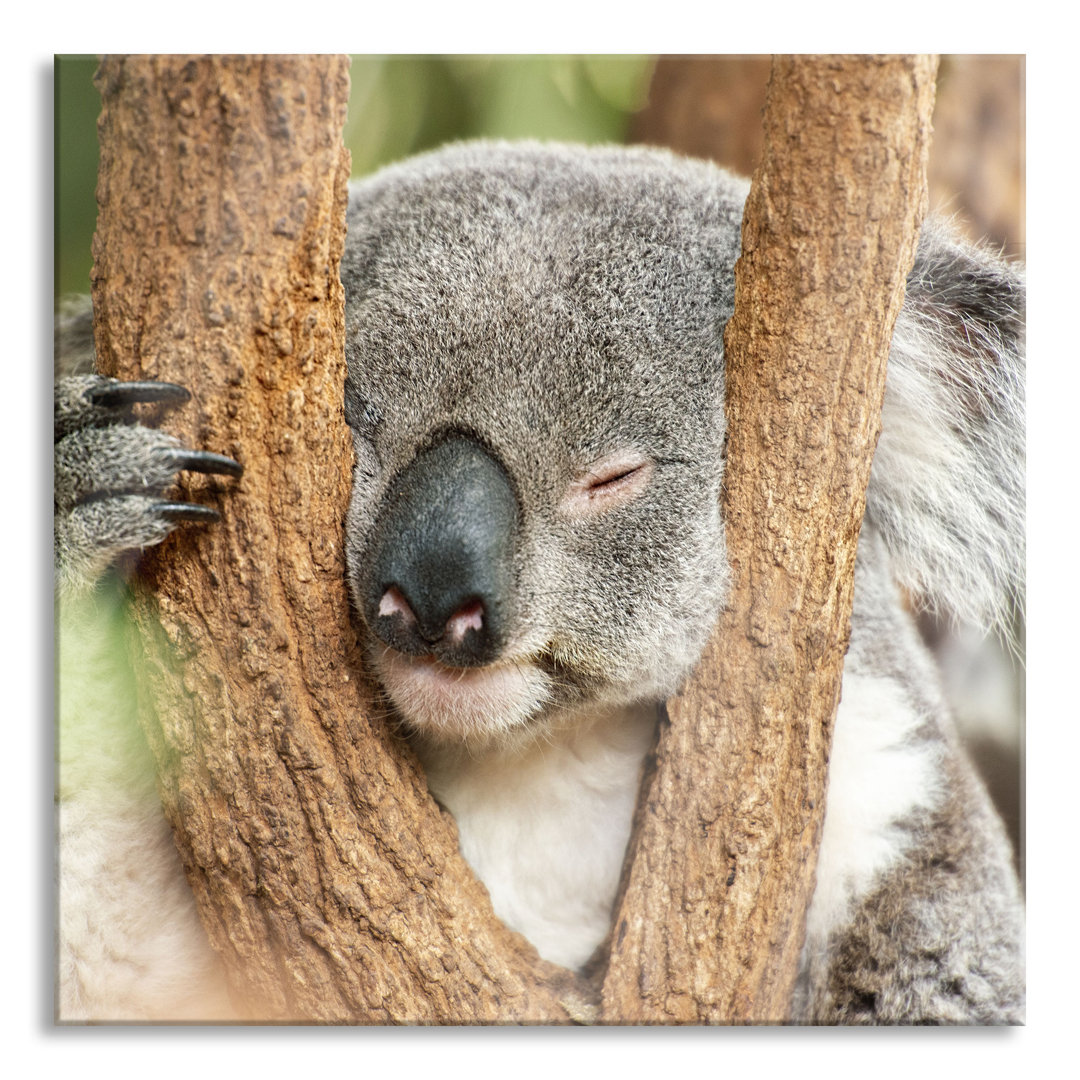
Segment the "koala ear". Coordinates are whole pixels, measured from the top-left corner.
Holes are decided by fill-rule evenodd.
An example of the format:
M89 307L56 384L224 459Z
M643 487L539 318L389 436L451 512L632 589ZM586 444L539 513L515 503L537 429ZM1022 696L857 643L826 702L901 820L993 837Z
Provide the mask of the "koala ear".
M894 331L883 412L883 426L867 494L867 513L887 541L897 577L921 605L1010 633L1012 605L1023 600L1025 555L1025 358L1024 317L1026 286L1023 269L959 238L944 222L928 218L921 233L916 261L908 280L907 296Z

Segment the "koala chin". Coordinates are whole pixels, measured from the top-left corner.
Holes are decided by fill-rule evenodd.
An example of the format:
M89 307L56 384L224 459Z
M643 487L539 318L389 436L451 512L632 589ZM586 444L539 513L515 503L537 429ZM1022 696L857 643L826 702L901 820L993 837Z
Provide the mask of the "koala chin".
M607 933L644 764L663 705L695 666L729 592L722 503L725 433L723 329L731 314L747 182L711 165L651 149L467 142L394 165L352 186L341 275L346 297L346 412L357 456L345 534L348 581L367 658L399 726L416 745L433 794L456 818L462 853L489 890L496 913L554 962L584 967ZM883 418L859 544L850 642L832 757L818 875L792 1021L824 1023L1015 1023L1024 1017L1023 906L1004 831L957 742L936 669L911 617L912 601L994 628L1005 624L1024 587L1024 279L1022 269L956 237L945 223L927 221L892 343ZM62 1001L70 1016L141 1016L130 958L153 956L163 1016L171 989L219 986L192 905L178 898L168 928L128 917L183 880L148 786L126 809L98 797L102 753L62 764L61 820L75 822L61 837ZM129 403L153 392L87 376L57 384L57 565L65 590L93 581L120 552L156 542L199 511L163 501L160 493L181 467L228 472L235 462L190 452L130 421ZM88 937L72 897L123 896ZM99 746L113 745L132 708L104 710ZM109 857L108 831L124 817L123 857Z
M500 663L477 669L450 667L433 658L408 656L389 648L373 650L372 663L381 683L401 717L411 729L437 743L461 742L470 745L483 745L501 737L508 737L540 715L551 699L550 678L528 661Z

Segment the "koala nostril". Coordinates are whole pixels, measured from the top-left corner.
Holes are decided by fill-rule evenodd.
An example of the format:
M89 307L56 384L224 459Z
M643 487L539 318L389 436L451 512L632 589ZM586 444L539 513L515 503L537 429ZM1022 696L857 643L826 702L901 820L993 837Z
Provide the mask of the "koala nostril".
M380 597L376 612L379 622L378 635L388 644L415 654L423 655L429 653L436 639L421 623L413 606L405 592L396 585L389 585Z
M395 620L394 637L399 640L406 638L419 644L434 645L440 643L451 646L458 646L462 644L468 631L472 630L480 635L485 629L485 605L481 599L473 598L462 603L446 621L440 632L434 636L421 625L407 596L395 585L390 585L381 596L377 610L378 617Z
M484 630L484 604L479 598L464 603L446 622L445 635L448 641L453 644L459 644L463 641L468 630L472 629L479 634Z
M378 616L388 617L399 615L409 624L415 623L415 616L406 598L396 586L391 586L385 592L379 601Z

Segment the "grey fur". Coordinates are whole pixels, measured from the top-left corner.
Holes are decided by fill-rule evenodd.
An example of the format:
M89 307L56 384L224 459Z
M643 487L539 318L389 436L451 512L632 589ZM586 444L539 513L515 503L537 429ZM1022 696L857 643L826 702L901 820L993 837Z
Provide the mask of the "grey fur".
M522 745L588 715L670 696L693 668L726 594L728 579L720 505L725 430L722 332L734 304L733 272L747 183L713 166L654 150L483 143L454 146L392 167L352 188L342 278L346 294L347 414L358 457L345 537L350 580L362 608L368 548L388 492L417 455L451 433L475 440L506 469L519 507L507 657L539 673L544 683L512 722L483 717L448 734L420 731L432 774L454 767L455 740L480 757L516 740ZM881 443L870 480L847 671L911 721L896 752L912 749L927 786L886 827L898 853L864 890L838 880L830 907L820 886L793 1018L811 1022L1016 1022L1023 1017L1022 906L1002 830L955 742L933 668L899 596L898 581L926 604L995 623L1023 590L1023 276L1017 268L959 241L940 223L925 227L891 353ZM163 444L136 428L103 428L66 383L58 391L58 516L70 532L91 458L126 491L135 461L154 461ZM646 456L653 471L641 491L604 514L567 513L567 487L600 458L628 447ZM58 526L58 561L91 579L102 567L85 553L156 542L140 525L132 543L119 515L73 542ZM385 651L362 623L374 662ZM882 720L873 710L854 719L871 727Z
M93 374L95 358L92 317L92 308L89 296L76 295L63 297L58 306L54 321L54 377L58 380L71 376Z
M907 736L908 743L920 745L935 764L932 796L892 822L892 828L905 838L904 853L842 920L819 937L809 933L793 1011L803 1022L853 1024L967 1024L1022 1023L1024 1019L1023 904L1005 831L957 741L930 654L924 647L889 572L893 561L875 524L864 521L856 572L851 647L845 662L845 680L860 676L888 682L917 719Z

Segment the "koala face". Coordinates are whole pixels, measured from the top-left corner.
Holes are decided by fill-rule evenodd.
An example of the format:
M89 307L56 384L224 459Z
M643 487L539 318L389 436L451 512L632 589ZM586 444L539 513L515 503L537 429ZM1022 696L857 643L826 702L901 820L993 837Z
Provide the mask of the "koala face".
M346 293L347 413L358 456L346 532L350 584L375 671L406 724L436 740L481 741L512 730L541 729L546 719L583 706L623 704L670 695L697 659L724 596L726 577L720 497L724 427L722 332L731 310L744 185L718 170L658 152L475 144L451 148L384 171L353 190L342 275Z

